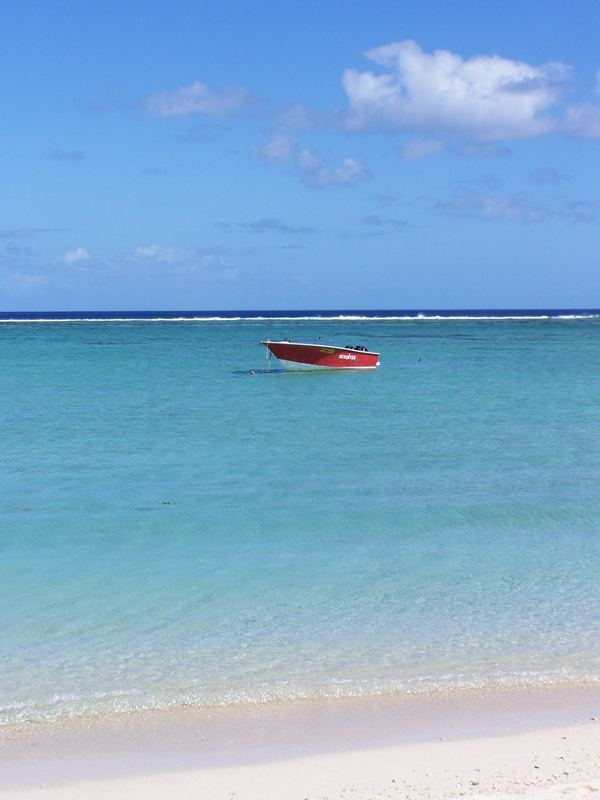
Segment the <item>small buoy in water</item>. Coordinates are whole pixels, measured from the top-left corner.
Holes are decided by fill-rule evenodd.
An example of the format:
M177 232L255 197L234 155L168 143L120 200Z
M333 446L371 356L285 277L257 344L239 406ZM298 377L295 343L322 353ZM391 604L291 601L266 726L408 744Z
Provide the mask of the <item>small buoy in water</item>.
M253 370L251 370L250 373L251 375L255 375L257 373Z

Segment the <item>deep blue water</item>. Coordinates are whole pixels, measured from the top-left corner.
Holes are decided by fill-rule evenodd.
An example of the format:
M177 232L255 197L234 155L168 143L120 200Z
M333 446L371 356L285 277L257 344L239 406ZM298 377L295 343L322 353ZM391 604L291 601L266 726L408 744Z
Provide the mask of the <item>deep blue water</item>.
M404 312L354 311L319 319L308 312L261 312L266 319L20 323L0 325L0 665L0 720L137 708L473 686L600 678L600 318L573 313L517 312L533 319L448 318L415 318ZM290 374L267 370L260 338L317 338L360 342L381 353L381 368L373 373ZM164 312L139 312L144 318L169 316Z

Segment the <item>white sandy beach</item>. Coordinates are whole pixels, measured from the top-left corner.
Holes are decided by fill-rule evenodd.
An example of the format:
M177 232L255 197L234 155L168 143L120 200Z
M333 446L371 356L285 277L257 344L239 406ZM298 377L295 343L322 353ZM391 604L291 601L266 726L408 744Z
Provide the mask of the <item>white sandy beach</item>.
M81 798L120 800L124 798L218 800L336 799L492 797L523 795L531 798L582 797L600 791L600 698L600 690L592 687L576 690L486 693L399 701L341 702L238 710L173 712L125 716L119 720L15 727L0 734L2 770L0 796L9 800L73 800Z

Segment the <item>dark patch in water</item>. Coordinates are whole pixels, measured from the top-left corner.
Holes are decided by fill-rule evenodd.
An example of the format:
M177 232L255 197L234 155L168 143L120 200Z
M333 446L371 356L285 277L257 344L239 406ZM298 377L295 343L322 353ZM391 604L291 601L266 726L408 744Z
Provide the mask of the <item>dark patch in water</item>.
M244 370L240 370L232 371L231 375L242 376L250 376L266 374L284 374L289 372L281 367L280 369L264 369Z
M138 343L130 341L125 340L119 341L99 341L93 340L87 342L83 341L82 344L86 345L95 346L112 346L133 345Z

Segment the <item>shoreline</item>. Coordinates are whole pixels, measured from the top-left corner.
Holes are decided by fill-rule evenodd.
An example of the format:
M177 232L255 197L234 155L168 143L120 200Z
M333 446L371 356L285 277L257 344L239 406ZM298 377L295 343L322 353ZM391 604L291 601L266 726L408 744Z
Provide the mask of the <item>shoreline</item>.
M84 795L91 797L170 796L169 786L177 797L253 798L282 797L339 797L352 785L356 797L437 797L489 791L523 791L528 785L543 786L600 776L600 706L600 688L596 684L573 687L468 691L432 695L268 704L258 706L143 712L96 719L88 718L41 724L16 724L0 727L0 796L19 798L68 798ZM535 758L546 765L530 763Z
M221 711L228 714L272 708L316 707L335 704L358 705L383 703L428 702L435 699L463 697L545 693L562 694L600 687L600 671L595 671L590 663L578 672L554 669L542 672L520 671L484 675L463 673L441 679L435 676L374 687L358 684L353 689L346 686L317 685L312 691L303 687L282 692L272 688L250 697L243 695L177 695L171 699L148 697L138 704L139 694L122 692L117 703L113 705L99 703L90 707L89 699L79 698L84 705L64 705L61 710L49 711L63 701L63 697L53 698L54 703L40 701L37 705L3 705L0 709L0 741L3 729L15 730L33 725L53 727L84 722L106 724L128 718L140 718L181 713L213 714Z

